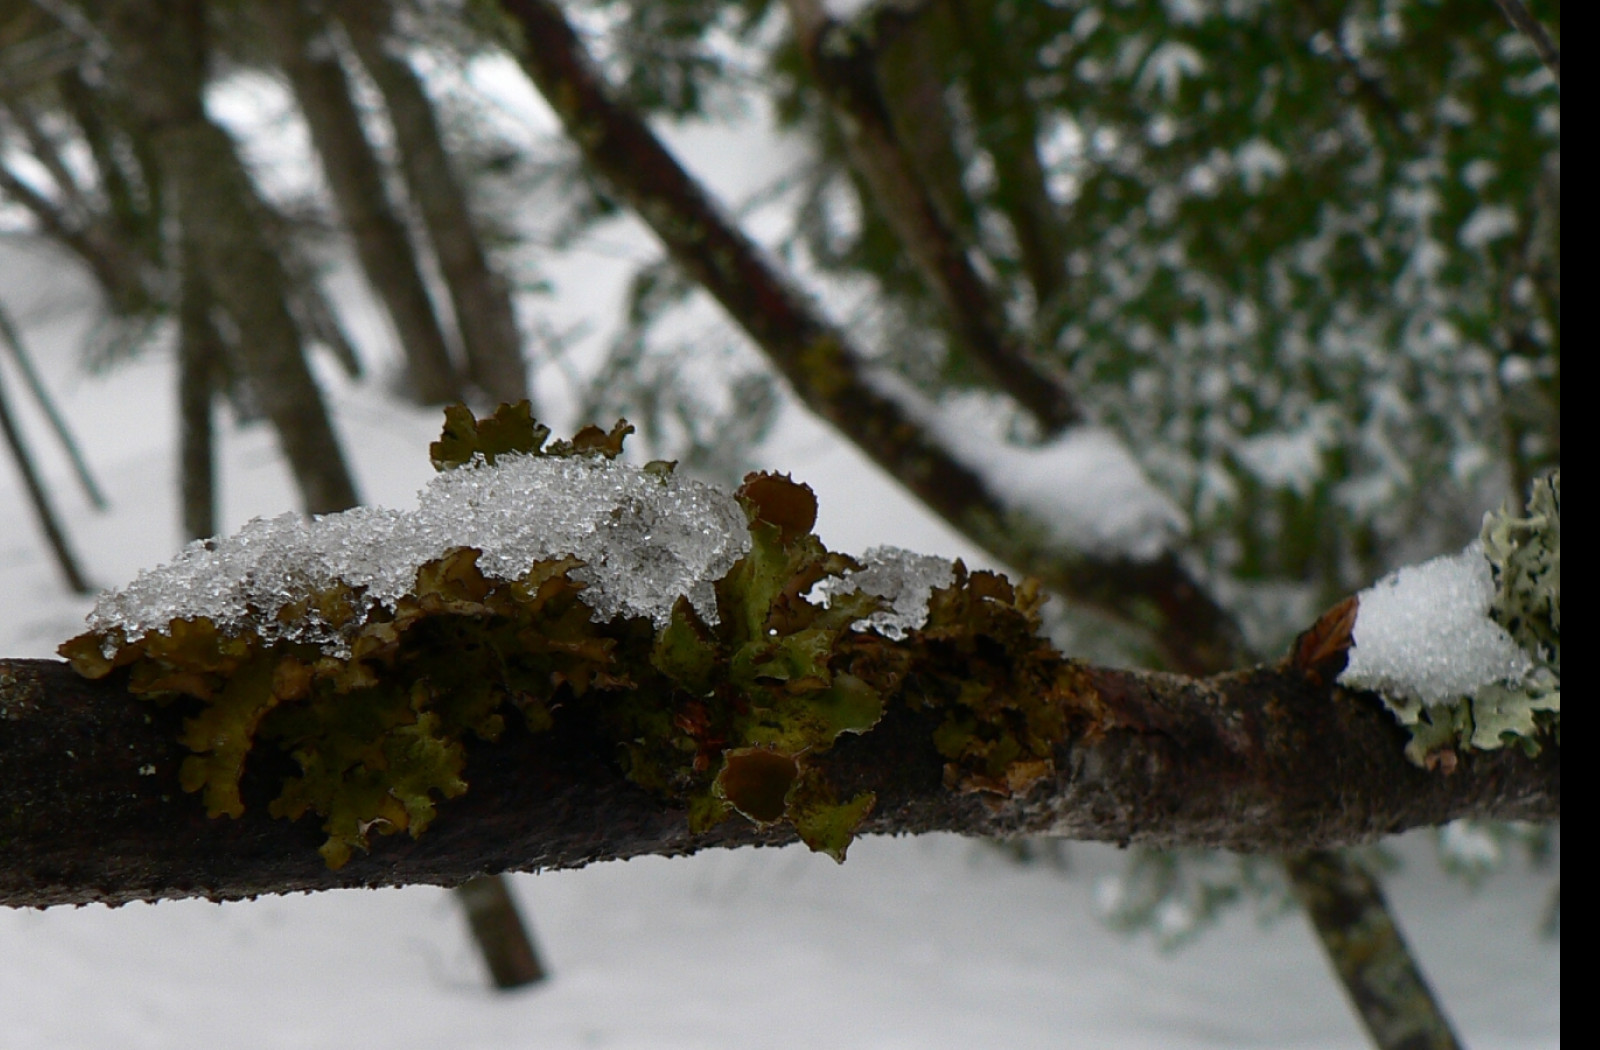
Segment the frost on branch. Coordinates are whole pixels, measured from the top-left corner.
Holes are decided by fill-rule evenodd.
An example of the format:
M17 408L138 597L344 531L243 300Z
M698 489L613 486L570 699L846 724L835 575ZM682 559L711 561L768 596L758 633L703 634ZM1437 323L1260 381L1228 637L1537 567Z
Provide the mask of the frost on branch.
M1413 735L1406 752L1416 763L1453 763L1456 745L1488 750L1515 743L1536 754L1540 731L1547 725L1559 740L1560 682L1560 472L1535 482L1525 515L1519 517L1510 506L1486 516L1481 538L1461 552L1397 571L1360 594L1354 646L1340 682L1348 687L1375 690Z
M253 752L276 751L297 767L267 808L277 818L322 817L326 863L337 869L376 834L420 833L435 819L440 801L466 792L466 740L498 741L517 720L532 734L550 729L559 708L592 724L629 778L685 812L697 832L736 815L762 825L789 823L806 843L839 859L876 799L869 791L842 797L816 762L842 734L869 732L893 699L946 712L931 744L948 760L947 780L964 789L1012 794L1047 776L1082 682L1038 634L1037 587L896 551L878 551L866 565L826 549L813 533L817 503L809 488L778 475L751 475L733 497L676 477L668 463L632 469L616 460L629 427L587 428L571 441L550 444L523 402L482 421L453 408L432 458L441 471L413 512L359 510L303 523L291 517L253 524L234 537L201 544L97 605L89 630L60 650L88 678L122 674L130 693L183 707L181 786L201 794L211 817L243 815L240 781ZM924 669L911 698L900 690L911 667Z

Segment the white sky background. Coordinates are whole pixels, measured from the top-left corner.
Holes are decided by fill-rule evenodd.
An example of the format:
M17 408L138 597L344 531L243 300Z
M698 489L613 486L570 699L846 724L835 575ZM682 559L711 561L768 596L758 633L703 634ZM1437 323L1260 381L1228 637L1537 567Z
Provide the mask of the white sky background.
M274 898L219 907L197 902L0 914L0 1047L287 1047L343 1043L391 1047L1139 1047L1363 1047L1365 1043L1302 920L1290 917L1263 934L1242 914L1172 957L1107 931L1092 914L1092 879L1118 865L1113 850L1074 845L1072 875L1012 866L974 844L946 838L861 841L843 867L803 850L720 852L516 878L555 980L546 988L503 998L489 994L449 894L429 888ZM162 352L91 378L73 364L89 318L87 286L51 253L0 243L0 300L19 322L114 506L106 516L89 511L8 364L5 384L92 580L111 587L170 557L181 544L176 516L174 375ZM1535 936L1548 880L1514 867L1475 895L1441 876L1416 838L1404 848L1414 861L1388 888L1427 971L1470 1046L1510 1048L1560 1046L1560 948ZM930 517L854 451L801 413L787 410L761 460L818 489L824 541L852 553L880 543L987 564L970 543ZM41 657L80 629L89 603L65 595L8 460L0 481L0 653ZM354 387L323 367L341 433L368 503L408 508L432 472L426 453L440 416L390 401L376 381ZM621 297L626 265L657 250L636 223L620 222L596 233L596 249L540 263L557 290L522 306L558 328L588 319L602 340ZM294 508L296 496L267 428L221 430L223 527ZM791 147L751 148L753 128L734 136L701 128L668 136L726 200L736 202L771 179ZM385 331L357 278L342 272L334 291L355 340L376 360ZM571 388L553 365L536 373L540 407L559 434L570 431ZM493 79L512 113L527 100L516 76ZM717 325L714 308L702 303L681 324Z

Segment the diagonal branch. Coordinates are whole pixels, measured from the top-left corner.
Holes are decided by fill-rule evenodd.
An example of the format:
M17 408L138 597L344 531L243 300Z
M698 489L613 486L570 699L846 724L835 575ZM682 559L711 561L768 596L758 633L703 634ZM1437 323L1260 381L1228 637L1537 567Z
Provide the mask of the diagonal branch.
M829 18L819 0L786 0L803 53L838 120L854 164L874 194L874 201L944 310L960 345L994 380L998 386L1028 410L1047 433L1054 434L1081 420L1081 413L1065 385L1031 360L1024 345L1010 333L1000 298L974 264L972 255L918 173L896 127L878 76L878 38L893 28L889 15L902 21L914 15L886 5L871 37L860 34Z
M1535 19L1521 0L1495 0L1508 20L1533 43L1542 61L1554 77L1558 86L1560 82L1560 52L1541 23Z
M1008 526L1006 506L979 473L959 459L895 400L869 382L860 353L723 213L659 140L638 113L615 98L560 9L546 0L504 0L503 6L522 31L524 44L517 57L591 165L659 236L676 263L714 297L783 374L802 403L840 431L935 512L1009 565L1040 578L1049 588L1151 632L1168 666L1197 673L1239 664L1242 645L1231 619L1170 552L1152 561L1087 557L1064 551Z

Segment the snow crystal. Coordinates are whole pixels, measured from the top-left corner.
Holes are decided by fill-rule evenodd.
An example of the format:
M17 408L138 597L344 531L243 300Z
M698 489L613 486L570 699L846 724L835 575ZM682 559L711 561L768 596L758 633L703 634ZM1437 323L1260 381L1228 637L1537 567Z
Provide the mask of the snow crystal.
M1530 658L1488 614L1494 591L1491 570L1478 542L1460 552L1396 571L1359 595L1359 608L1349 663L1338 681L1347 686L1432 705L1452 703L1490 684L1519 681L1531 668Z
M929 600L934 589L950 585L954 578L953 563L943 558L918 554L891 546L869 548L859 560L863 565L862 570L846 574L840 581L830 581L830 592L849 593L858 590L884 598L891 603L891 607L854 624L857 629L872 628L889 638L898 639L926 623Z
M364 507L307 521L293 514L251 521L235 536L191 543L174 561L101 598L87 620L92 630L103 633L119 627L132 641L176 618L208 617L226 632L246 631L338 646L337 630L311 616L283 626L274 619L280 608L336 581L364 590L363 601L390 607L413 588L418 566L462 545L481 550L478 567L488 578L519 579L536 560L571 555L587 563L571 574L588 585L581 595L602 620L619 614L648 616L662 624L678 596L686 595L704 618L716 621L713 585L749 547L745 517L735 499L709 486L673 475L664 477L603 458L506 455L491 466L479 462L437 475L421 493L418 508L409 512Z

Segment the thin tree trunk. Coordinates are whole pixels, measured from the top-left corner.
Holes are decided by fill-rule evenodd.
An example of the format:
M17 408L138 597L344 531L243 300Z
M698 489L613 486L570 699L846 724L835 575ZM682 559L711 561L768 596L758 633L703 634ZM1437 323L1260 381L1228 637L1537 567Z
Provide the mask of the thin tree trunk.
M455 888L456 899L466 913L471 931L497 988L507 990L542 982L548 975L519 912L507 881L502 875L475 877Z
M382 94L394 132L401 170L424 222L449 293L472 382L493 401L513 403L528 397L526 367L508 281L491 265L470 210L466 192L450 161L433 107L423 85L400 49L403 42L393 35L389 2L342 3L337 13L346 28L357 55Z
M215 457L213 419L213 397L225 352L211 316L213 303L200 262L187 237L180 244L180 287L178 349L178 384L181 516L185 537L193 541L217 534Z
M1459 1043L1392 917L1376 880L1348 855L1328 850L1315 850L1296 855L1285 862L1293 886L1354 1008L1378 1050L1458 1050Z
M27 492L37 520L50 546L58 566L70 589L76 594L89 594L94 590L86 581L69 546L65 535L54 514L8 403L4 388L3 374L0 374L0 434L7 444Z
M300 1L268 0L255 4L255 12L278 64L283 68L308 125L328 183L353 240L364 273L391 320L405 356L412 392L420 404L439 404L461 400L461 387L406 229L389 204L381 164L365 132L337 52L327 36L327 23L319 23Z
M65 420L33 366L22 340L21 334L4 308L0 304L0 341L6 344L26 385L46 417L68 457L85 495L97 510L105 510L109 503L94 478L82 453Z
M323 513L352 507L359 499L320 393L306 362L300 334L287 305L289 281L263 230L264 208L229 135L206 116L201 95L204 81L203 4L200 0L157 6L134 0L120 0L110 6L103 24L117 52L125 95L131 108L147 126L167 183L176 197L178 224L210 277L216 300L232 317L240 332L240 357L265 412L274 425L309 512Z

